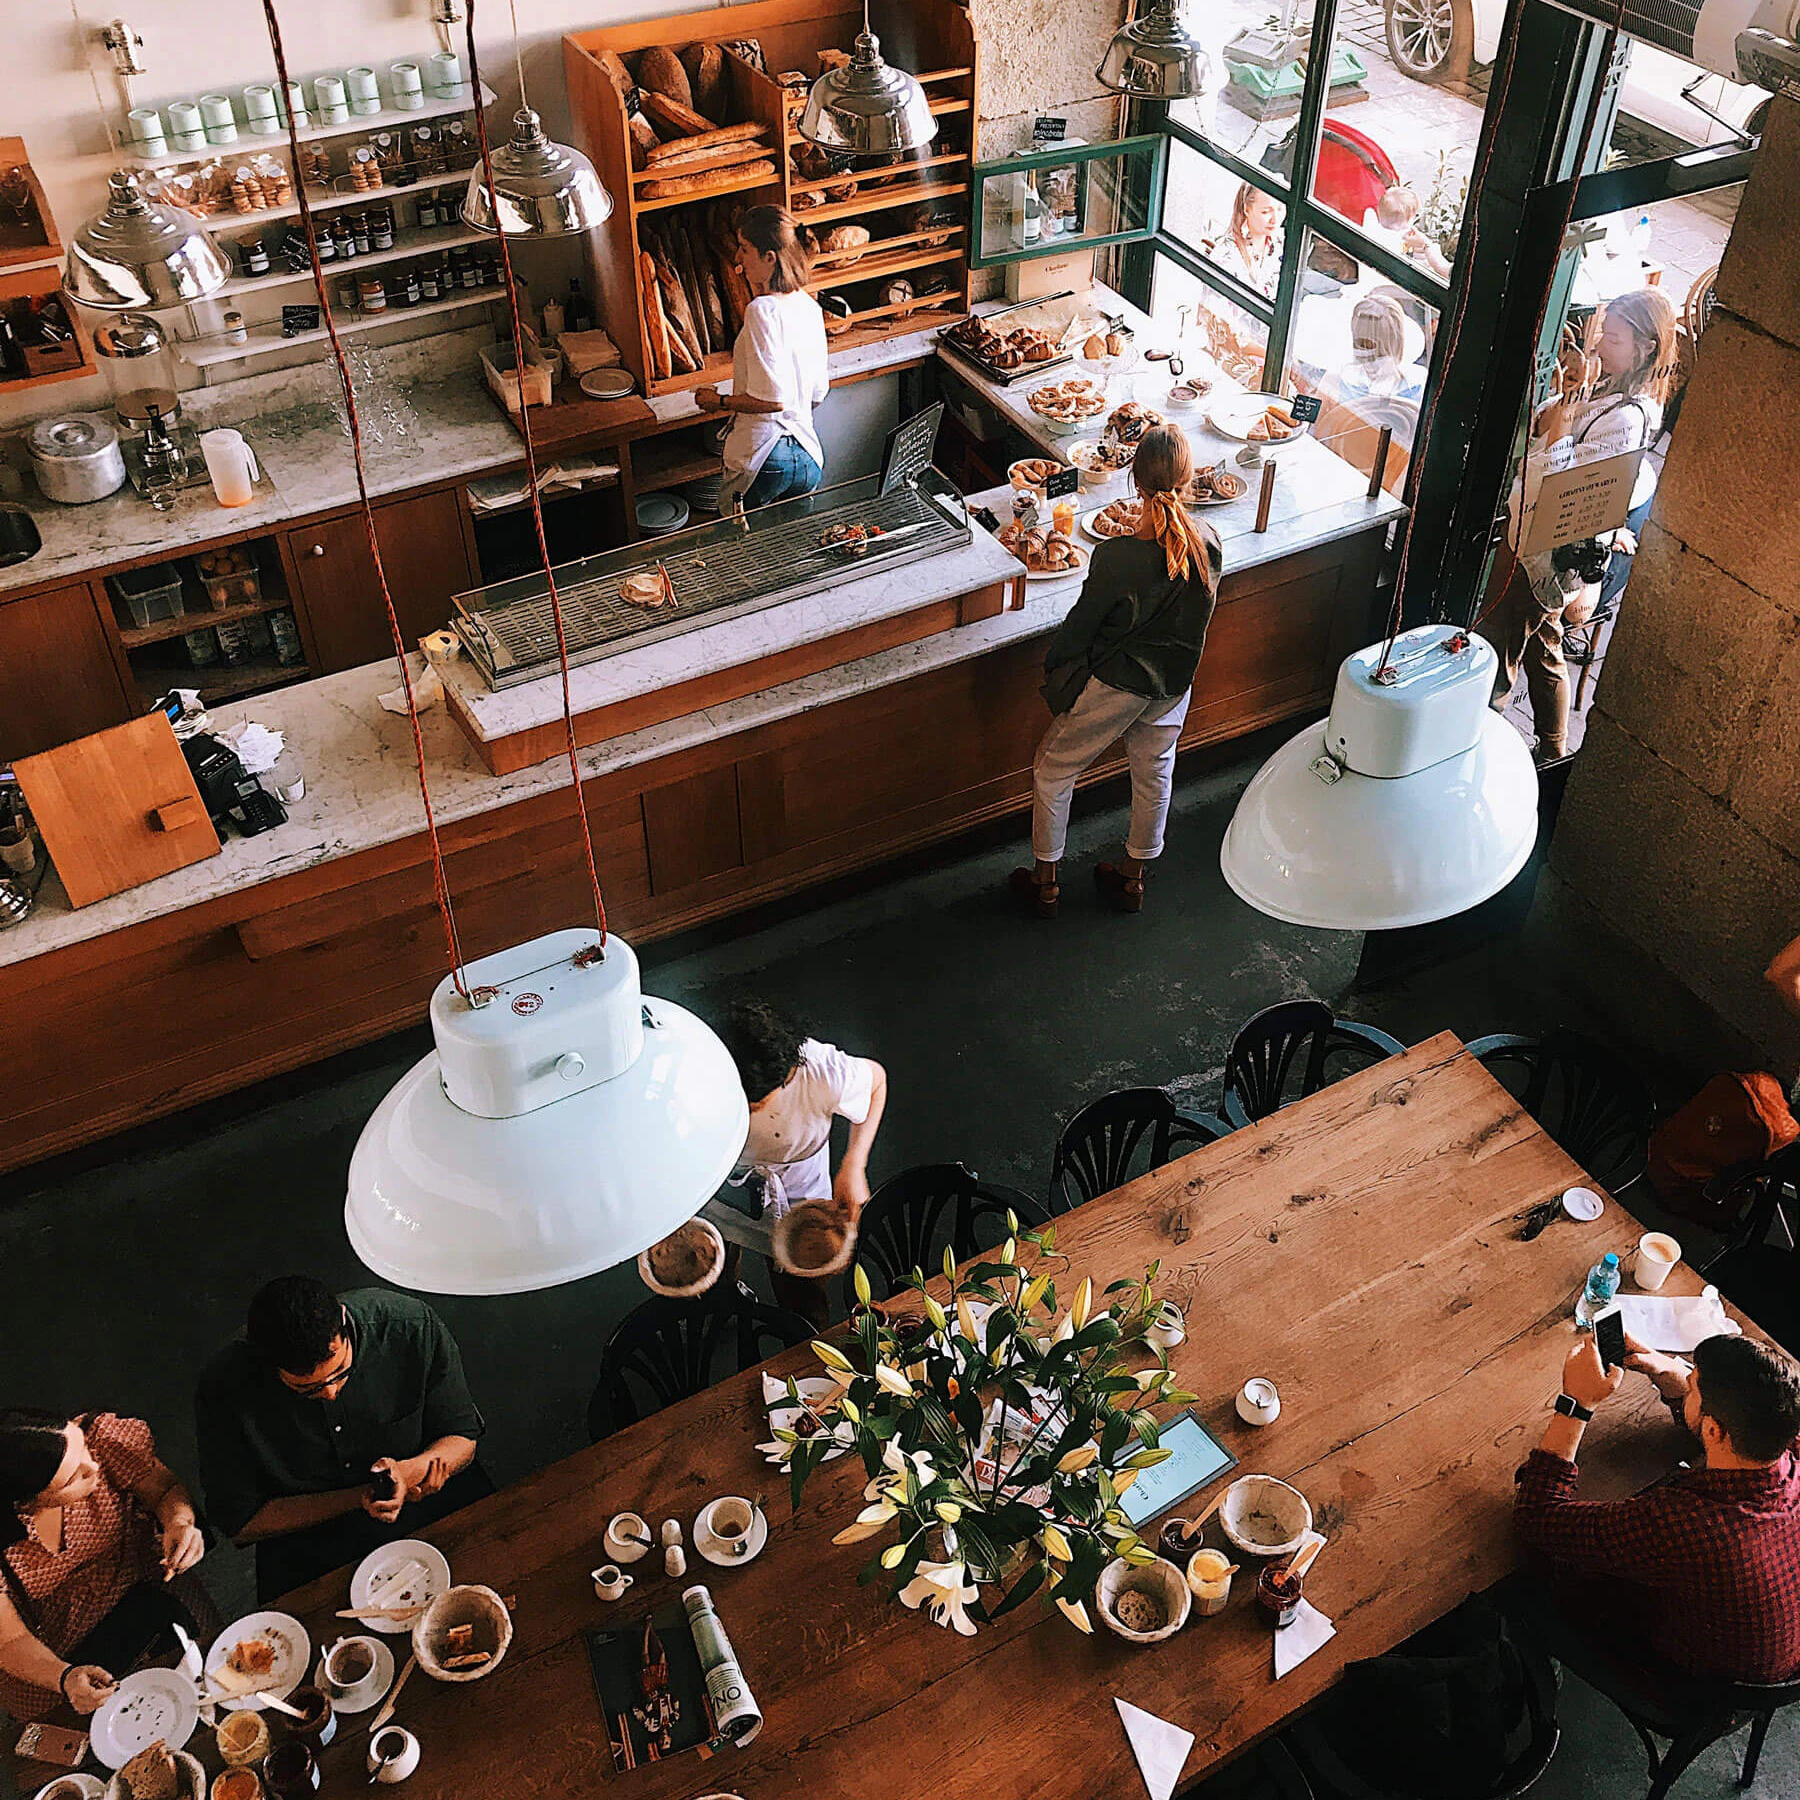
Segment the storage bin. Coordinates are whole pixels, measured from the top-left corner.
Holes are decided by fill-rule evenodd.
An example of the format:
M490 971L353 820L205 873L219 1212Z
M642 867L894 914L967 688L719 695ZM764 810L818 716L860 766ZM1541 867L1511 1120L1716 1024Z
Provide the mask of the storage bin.
M124 604L134 625L142 627L178 616L183 610L181 602L181 578L177 567L169 564L155 564L107 578L114 599Z
M194 558L195 572L213 609L221 609L240 604L257 602L261 599L260 578L252 553L242 545L230 549L207 553Z

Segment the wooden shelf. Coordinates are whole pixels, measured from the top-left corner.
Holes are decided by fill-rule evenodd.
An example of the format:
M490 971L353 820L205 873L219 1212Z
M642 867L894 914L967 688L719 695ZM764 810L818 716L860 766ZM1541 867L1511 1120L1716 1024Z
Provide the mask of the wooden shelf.
M253 602L243 602L220 608L186 611L176 617L155 622L147 626L118 626L119 641L127 651L184 636L188 633L291 608L292 601L284 597L265 597Z
M466 187L474 168L469 168L364 192L308 194L308 203L314 213L333 211L428 190L435 191L451 187ZM205 221L215 237L239 228L254 229L261 224L297 218L301 209L297 202L282 206L256 209L249 213L223 212L205 215Z
M678 485L724 472L719 452L702 453L687 445L661 446L654 440L641 440L630 448L634 486L639 493Z
M633 203L636 213L642 214L716 199L727 195L780 185L781 178L778 165L775 173L757 178L729 180L682 194L646 200L637 199L633 190ZM769 161L776 161L776 151L769 154Z
M968 182L945 183L907 183L879 189L851 199L801 211L794 216L802 227L859 218L868 213L887 210L904 205L923 203L965 195L970 191ZM795 184L795 191L802 191L803 184ZM951 160L964 161L965 157L959 156Z
M284 338L278 322L250 328L244 344L233 344L218 336L180 342L181 358L196 368L245 360L328 339L324 326ZM388 308L376 313L333 314L339 336L355 334L428 316L492 304L504 299L504 289L490 286L407 307Z
M865 190L860 190L848 200L828 203L832 207L854 211L866 210L878 200L887 203L886 196L899 195L908 198L918 198L919 183L909 183L897 177ZM822 194L851 180L866 179L848 171L834 175L790 183L790 194ZM948 151L904 165L903 173L943 169L970 162L969 153L961 151ZM827 208L808 209L806 217L817 216Z
M335 259L322 266L328 280L339 274L351 275L359 271L462 246L495 243L493 235L470 228L436 228L396 231L393 249L360 254L349 260ZM310 266L303 271L274 273L264 276L243 276L229 279L213 298L257 292L299 283L312 284L314 275Z
M457 100L428 100L417 109L386 108L375 114L356 116L341 124L311 125L297 132L298 143L326 141L466 114L491 106L496 95L483 84L478 104L474 91ZM286 150L290 142L285 128L274 134L249 135L241 127L234 143L209 145L198 151L166 151L150 155L134 148L134 139L123 139L117 160L123 167L151 169L187 167L211 161L224 161ZM158 110L166 112L166 101Z
M968 98L945 97L947 98L930 101L930 110L933 115L940 118L970 111L972 103Z
M53 216L39 179L29 159L24 140L18 137L0 137L0 170L17 169L21 171L36 218L36 231L27 226L10 225L0 228L0 268L41 268L60 263L63 248L57 233ZM33 380L68 378L54 375Z
M960 261L964 254L960 244L952 244L896 257L869 259L866 253L864 262L815 276L808 284L808 291L816 293L829 289L881 280L916 269L946 262Z
M813 259L814 271L830 265L826 272L834 278L857 279L851 272L866 262L884 257L891 261L892 253L903 250L959 248L964 228L959 224L954 227L941 227L930 231L907 234L888 239L875 239L861 247L833 252L821 250Z

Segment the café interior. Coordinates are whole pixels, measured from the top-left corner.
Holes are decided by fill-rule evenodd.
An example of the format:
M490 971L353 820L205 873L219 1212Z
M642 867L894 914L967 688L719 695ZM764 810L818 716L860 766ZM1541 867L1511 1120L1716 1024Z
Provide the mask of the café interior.
M9 20L0 180L0 1227L0 1800L301 1800L399 1784L416 1798L1478 1800L1800 1792L1800 735L1800 518L1786 473L1800 458L1800 6L1793 0L946 0L213 0Z

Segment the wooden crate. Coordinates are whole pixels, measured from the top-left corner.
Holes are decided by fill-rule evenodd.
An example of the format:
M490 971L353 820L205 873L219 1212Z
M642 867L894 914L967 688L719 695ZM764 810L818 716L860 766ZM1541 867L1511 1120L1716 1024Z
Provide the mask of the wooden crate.
M91 334L84 329L74 304L69 303L64 308L75 330L73 343L64 354L71 358L66 368L40 367L40 371L17 376L0 376L0 394L9 394L51 384L83 378L96 372ZM26 303L41 296L61 292L61 271L59 265L15 270L0 270L0 311L12 312L16 303Z
M650 396L725 380L731 374L731 341L710 345L699 370L658 375L652 360L639 272L644 249L700 232L717 252L726 248L719 209L781 203L821 236L834 226L858 223L870 231L872 243L853 264L827 255L816 266L812 292L842 294L851 308L849 319L831 324L833 349L861 347L916 328L923 318L950 320L970 310L970 173L979 99L978 53L967 11L954 0L887 0L872 10L884 55L921 76L941 121L940 135L917 160L857 175L810 176L795 166L804 94L784 91L777 78L788 70L816 78L823 53L849 52L861 27L861 6L843 0L756 0L742 4L569 34L563 44L575 133L616 201L614 213L593 239L599 319ZM735 182L728 177L707 190L659 198L640 197L653 172L633 171L626 106L598 57L608 51L633 67L644 48L755 39L763 48L768 74L727 52L730 116L714 124L763 123L775 177ZM906 208L926 200L956 210L956 229L924 235L911 228ZM946 284L941 295L896 304L883 301L878 288L896 276Z
M63 249L43 187L29 160L24 140L15 136L0 136L0 173L17 169L29 196L23 205L24 217L0 217L0 268L41 265L61 259Z

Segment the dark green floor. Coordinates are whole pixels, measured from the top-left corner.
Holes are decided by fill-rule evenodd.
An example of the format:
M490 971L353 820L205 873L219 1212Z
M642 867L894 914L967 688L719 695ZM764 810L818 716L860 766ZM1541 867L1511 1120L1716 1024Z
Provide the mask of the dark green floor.
M1073 829L1064 917L1052 926L1012 918L999 893L1017 846L964 847L751 929L644 952L646 986L707 1014L738 992L771 996L819 1035L880 1058L890 1071L891 1103L871 1167L874 1180L915 1162L962 1159L986 1176L1042 1193L1058 1119L1090 1097L1133 1083L1172 1083L1193 1106L1214 1105L1226 1045L1244 1017L1277 999L1313 994L1410 1042L1446 1026L1465 1035L1583 1021L1539 960L1518 958L1505 943L1379 991L1353 996L1358 940L1278 926L1229 895L1217 868L1218 840L1253 759L1209 770L1184 774L1148 910L1136 919L1100 913L1081 872L1096 855L1114 853L1124 820L1117 792L1091 799ZM340 1222L345 1167L362 1122L394 1078L429 1045L415 1032L306 1076L117 1142L104 1152L0 1183L0 1278L7 1324L4 1399L75 1410L102 1407L149 1418L175 1468L192 1472L191 1382L202 1359L237 1329L248 1293L271 1274L301 1268L342 1286L362 1280ZM483 1457L502 1484L576 1448L602 1342L643 1290L630 1269L523 1298L438 1301L462 1345L472 1385L491 1422ZM1622 1720L1577 1687L1565 1696L1565 1742L1538 1792L1550 1797L1642 1795L1641 1754ZM1755 1792L1800 1797L1799 1726L1776 1724ZM207 1564L223 1605L249 1601L247 1561L226 1548ZM1729 1756L1716 1751L1676 1791L1695 1800L1732 1791ZM521 921L521 938L563 921Z

